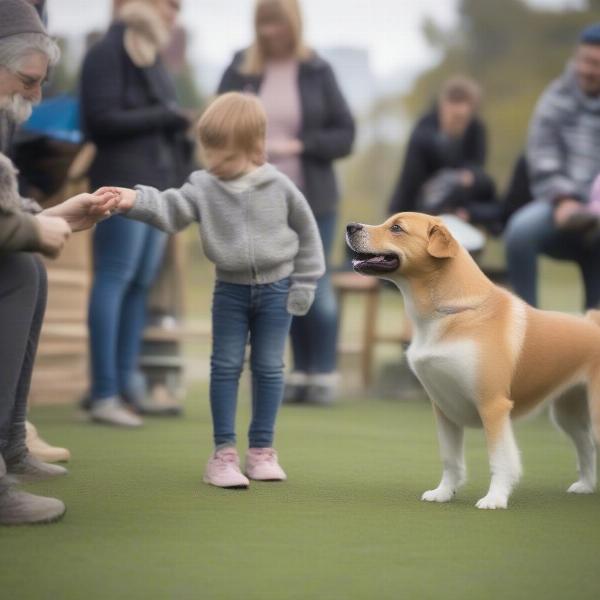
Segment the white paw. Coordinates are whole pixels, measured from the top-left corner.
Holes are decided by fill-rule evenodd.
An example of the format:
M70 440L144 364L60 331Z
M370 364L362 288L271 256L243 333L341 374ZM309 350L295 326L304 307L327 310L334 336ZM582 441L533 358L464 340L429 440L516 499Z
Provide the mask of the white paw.
M422 495L421 499L422 501L443 503L448 502L454 497L454 492L451 488L439 487L435 489L427 491Z
M595 486L587 482L581 481L577 481L568 488L567 492L575 494L590 494L595 492Z
M507 496L496 494L492 494L488 493L485 497L481 499L476 503L476 507L480 509L494 510L495 509L507 509L508 500Z

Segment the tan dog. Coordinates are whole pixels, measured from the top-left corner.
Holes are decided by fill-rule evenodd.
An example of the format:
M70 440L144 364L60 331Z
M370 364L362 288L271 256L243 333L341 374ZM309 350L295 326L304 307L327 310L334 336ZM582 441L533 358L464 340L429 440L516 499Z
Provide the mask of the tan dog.
M353 264L356 271L390 280L398 286L404 296L406 309L414 325L414 337L407 355L410 366L432 400L437 421L443 473L439 487L422 494L425 501L448 502L465 479L463 432L464 426L483 427L487 441L491 473L491 483L487 495L476 504L484 509L506 508L511 490L521 476L521 463L510 420L528 413L548 400L553 401L552 412L555 423L569 435L576 447L580 478L567 491L575 493L592 493L596 485L596 450L591 429L600 440L600 314L592 311L586 319L534 309L510 293L494 285L481 271L466 250L459 245L440 219L417 213L399 213L377 227L352 223L347 226L347 243L357 254ZM577 388L587 386L589 406L585 393Z

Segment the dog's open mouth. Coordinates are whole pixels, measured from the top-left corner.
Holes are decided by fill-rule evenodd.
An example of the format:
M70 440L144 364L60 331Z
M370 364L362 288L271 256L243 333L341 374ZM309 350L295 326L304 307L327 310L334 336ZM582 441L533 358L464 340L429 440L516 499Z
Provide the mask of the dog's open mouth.
M355 252L354 257L352 262L354 270L360 273L378 275L376 274L388 273L397 270L400 264L400 260L398 256L394 254L375 254L359 253Z

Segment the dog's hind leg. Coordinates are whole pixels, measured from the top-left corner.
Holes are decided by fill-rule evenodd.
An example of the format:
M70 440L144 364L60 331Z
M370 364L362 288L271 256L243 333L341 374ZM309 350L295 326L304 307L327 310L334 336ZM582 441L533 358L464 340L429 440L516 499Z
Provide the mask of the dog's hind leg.
M421 500L431 502L447 502L452 499L456 491L465 481L466 473L464 458L464 429L448 419L444 413L434 404L434 408L437 424L440 452L443 464L443 472L441 481L436 489L427 491L422 496Z
M482 509L488 509L507 508L509 496L514 486L520 478L522 470L519 452L513 433L510 415L513 404L508 398L502 397L488 402L484 402L480 409L480 415L483 423L487 441L491 474L491 482L487 495L478 501L476 507Z
M556 399L551 408L551 417L555 424L569 436L574 443L577 455L577 466L579 474L579 480L571 485L567 491L571 493L592 493L595 489L597 480L596 449L592 432L590 413L588 407L587 390L582 384L570 389Z
M597 444L600 444L600 366L594 375L590 378L588 385L588 395L589 409L592 426L592 431L595 437Z

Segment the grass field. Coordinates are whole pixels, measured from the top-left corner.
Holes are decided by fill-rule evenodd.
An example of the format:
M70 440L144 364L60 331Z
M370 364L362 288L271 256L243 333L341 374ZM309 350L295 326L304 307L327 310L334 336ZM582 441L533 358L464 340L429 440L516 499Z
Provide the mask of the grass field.
M149 421L143 431L123 432L76 422L71 408L37 408L31 416L48 439L68 445L74 453L68 478L28 488L63 498L69 509L63 522L48 527L4 528L0 531L0 597L7 600L136 599L392 599L555 599L600 597L600 496L574 497L564 492L575 477L573 451L543 416L517 426L526 473L507 511L478 511L473 504L485 493L488 480L484 442L481 432L471 432L466 441L470 480L450 505L432 505L419 502L420 493L437 483L440 468L433 419L427 402L347 401L335 408L284 407L281 412L278 448L290 481L280 484L253 484L249 491L224 491L200 484L202 469L211 445L206 387L199 387L190 395L186 419ZM243 397L238 430L245 431L248 420L248 401Z

